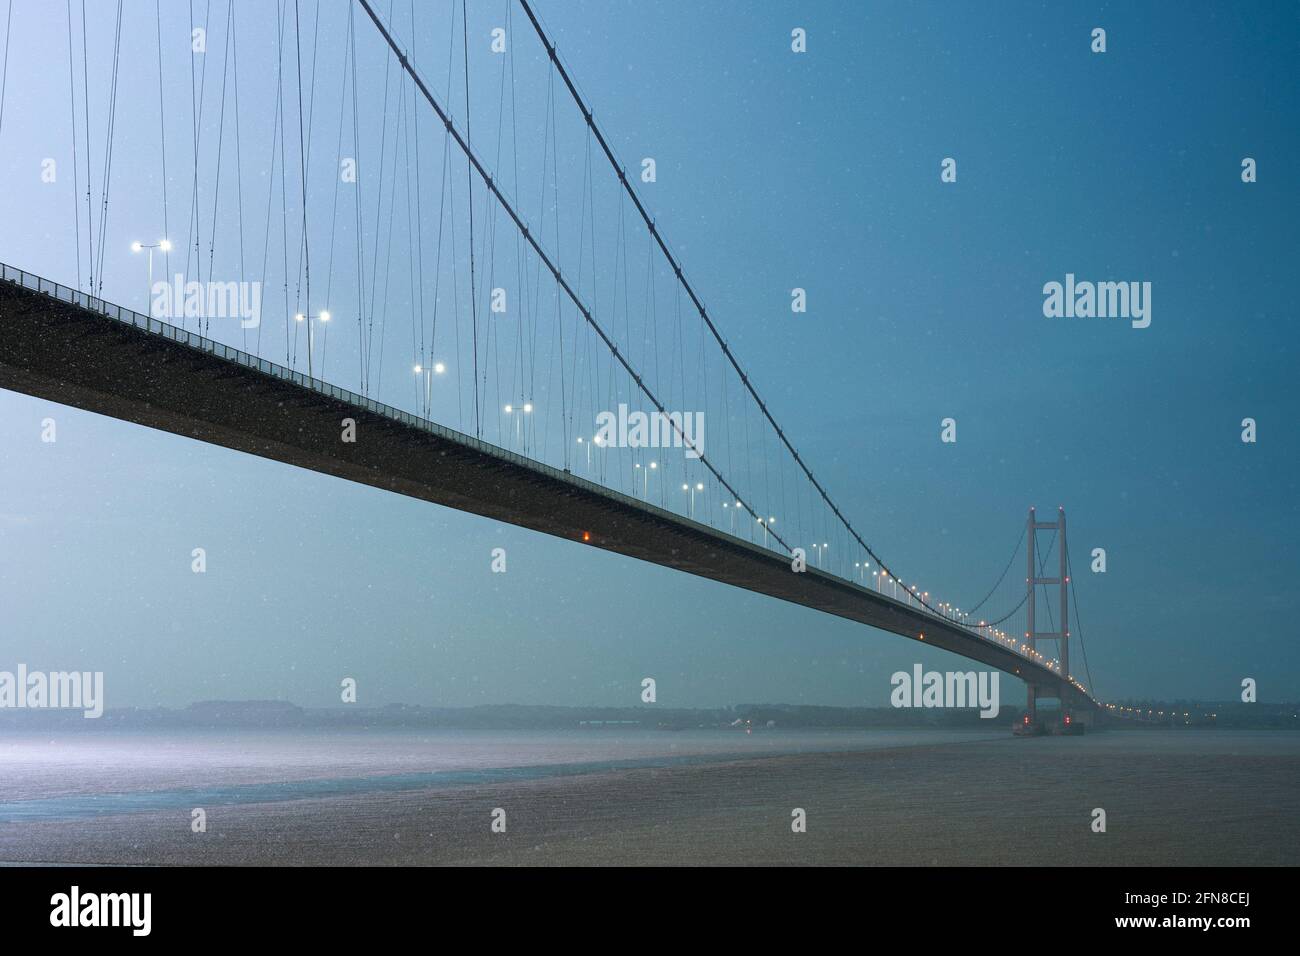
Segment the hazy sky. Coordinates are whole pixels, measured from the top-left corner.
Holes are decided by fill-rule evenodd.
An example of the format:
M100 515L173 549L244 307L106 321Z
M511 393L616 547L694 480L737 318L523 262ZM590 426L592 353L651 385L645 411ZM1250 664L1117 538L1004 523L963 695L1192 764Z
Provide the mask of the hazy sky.
M1299 187L1289 165L1300 150L1295 64L1300 24L1287 5L763 3L536 1L561 52L621 157L657 159L657 182L638 186L730 343L815 471L876 549L906 573L963 606L983 597L1006 562L1031 504L1049 515L1066 506L1092 684L1100 697L1235 697L1243 677L1257 678L1261 700L1295 699L1300 691L1295 382ZM356 677L361 702L636 704L643 676L655 676L661 705L698 706L761 701L884 705L894 670L965 662L897 637L696 578L357 485L3 391L0 395L0 668L104 670L108 705L181 705L200 698L283 698L310 705L337 703L339 680ZM0 151L0 260L69 284L77 283L66 15L63 4L15 0ZM128 243L161 235L156 28L164 31L170 233L183 246L193 172L186 4L164 0L160 25L150 3L127 4L104 272L105 297L144 309L145 265ZM469 33L476 143L495 153L498 121L531 117L505 144L522 152L520 182L540 182L547 76L537 41L516 6L471 2ZM223 262L231 268L237 226L231 170L243 168L251 271L261 271L269 195L280 230L279 168L267 170L275 122L274 5L237 3L243 160L200 147L207 182L220 154L226 179L217 203ZM311 163L335 164L342 104L351 137L344 0L302 7L303 33L319 43L320 114L312 113ZM1072 273L1080 279L1151 282L1151 327L1120 320L1044 318L1042 286ZM115 5L87 4L96 228ZM354 12L369 166L379 137L384 58L360 6ZM438 0L416 13L417 63L446 90L451 5ZM556 88L561 193L583 181L575 108ZM489 30L507 22L519 72L516 110L503 114ZM422 122L427 211L439 189L443 136L426 108ZM287 108L288 222L298 165L295 74ZM215 136L221 50L210 48L203 134ZM410 371L410 325L380 351L390 377ZM265 355L285 360L283 315L264 323ZM333 342L340 383L355 388L356 352ZM355 286L355 246L340 241L338 282ZM629 243L628 276L646 272L644 238ZM994 603L1014 604L1023 556ZM491 574L488 552L499 545L510 555L507 574ZM314 247L313 283L326 281L324 238ZM791 288L808 289L808 313L791 314ZM311 188L327 208L335 178L325 174ZM1088 574L1089 553L1106 548L1108 572ZM434 418L451 421L454 390L434 404ZM207 549L207 574L190 573L192 548ZM790 52L792 28L806 28L808 53ZM563 227L576 229L581 216L560 196ZM1107 29L1107 52L1090 53L1092 28ZM957 443L939 442L944 417L958 421ZM943 158L957 159L957 183L940 183ZM1242 158L1258 161L1258 183L1241 182ZM1258 442L1240 441L1244 417L1258 421ZM80 5L74 9L80 126ZM202 193L200 220L210 230L214 196ZM58 160L57 182L41 182L43 159ZM57 443L40 441L45 417L57 420ZM404 179L394 228L406 236ZM212 24L225 24L225 0L212 0ZM399 255L392 286L410 285ZM535 216L547 203L527 186Z

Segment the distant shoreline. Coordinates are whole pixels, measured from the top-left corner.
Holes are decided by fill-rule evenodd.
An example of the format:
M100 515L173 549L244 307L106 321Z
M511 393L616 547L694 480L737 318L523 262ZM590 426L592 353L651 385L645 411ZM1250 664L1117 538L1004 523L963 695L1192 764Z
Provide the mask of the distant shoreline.
M746 704L715 708L669 708L656 705L633 707L584 707L506 704L465 707L435 707L399 703L373 707L346 705L329 708L306 708L288 701L253 700L245 701L201 701L182 708L107 708L99 719L85 719L79 711L0 708L0 731L29 730L101 731L131 729L357 729L608 730L654 730L729 729L759 731L770 729L876 730L913 728L987 730L1013 722L1020 708L1006 706L997 718L982 719L976 710L848 707L775 704ZM1108 730L1171 728L1267 730L1300 730L1300 704L1175 701L1124 701L1124 705L1152 713L1150 720L1110 719L1105 725Z

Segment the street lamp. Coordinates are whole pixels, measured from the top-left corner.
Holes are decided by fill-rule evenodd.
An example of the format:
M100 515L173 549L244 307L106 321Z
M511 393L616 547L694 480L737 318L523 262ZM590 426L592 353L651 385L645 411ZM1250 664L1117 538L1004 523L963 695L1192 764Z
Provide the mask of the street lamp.
M152 317L153 275L153 250L158 249L165 253L171 251L172 243L166 239L162 239L155 243L145 244L136 241L131 244L132 253L138 253L144 250L148 250L148 292L147 301L150 305L148 311Z
M683 491L689 491L690 497L690 504L689 517L694 518L694 498L697 491L702 492L704 488L703 482L698 482L693 486L685 483L681 486Z
M303 313L299 313L295 315L295 320L300 323L307 322L308 355L309 377L313 377L312 356L313 346L312 323L307 319L314 318L323 323L329 323L331 316L329 312L323 310L318 315L310 316Z
M635 468L643 471L643 498L648 501L648 478L650 470L657 470L657 462L652 461L644 469L640 463L635 463ZM578 442L582 442L581 437Z
M517 412L520 413L519 417L515 418L517 439L522 445L522 416L533 413L534 407L530 400L519 406L507 403L504 407L504 412L508 415L513 415Z
M424 375L425 392L424 413L428 416L431 403L431 394L432 380L433 376L445 374L446 366L441 362L435 362L431 369L432 375L425 374L427 371L421 363L416 363L413 368L414 375Z

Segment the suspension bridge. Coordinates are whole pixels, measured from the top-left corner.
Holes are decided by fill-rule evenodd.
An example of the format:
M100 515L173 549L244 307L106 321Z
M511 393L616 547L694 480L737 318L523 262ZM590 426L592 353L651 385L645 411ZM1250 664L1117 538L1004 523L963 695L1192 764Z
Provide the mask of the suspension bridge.
M1026 723L1036 724L1038 699L1057 699L1063 721L1104 709L1071 664L1073 644L1083 648L1063 508L1043 519L1031 508L1013 553L984 599L964 609L887 562L817 477L748 374L641 194L648 168L624 164L532 2L514 0L491 4L284 0L249 8L235 2L84 6L42 7L41 18L66 19L66 48L49 50L49 62L66 64L75 282L0 264L0 387L506 522L820 610L958 654L1024 680L1030 692ZM127 251L149 282L138 282L115 265ZM147 108L119 100L146 87L157 95ZM158 235L123 234L151 215ZM1026 575L1009 574L1023 551Z

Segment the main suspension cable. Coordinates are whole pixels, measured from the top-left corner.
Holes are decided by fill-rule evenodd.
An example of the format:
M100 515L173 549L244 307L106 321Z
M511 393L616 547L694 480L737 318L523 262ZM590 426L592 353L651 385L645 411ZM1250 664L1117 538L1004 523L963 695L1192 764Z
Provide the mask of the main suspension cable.
M1095 691L1088 661L1079 612L1079 601L1075 590L1074 577L1071 560L1067 550L1066 560L1075 619L1079 640L1079 644L1085 667L1085 673L1087 677L1089 692L1095 696Z
M1027 525L1022 527L1020 537L1010 558L996 582L982 600L969 609L967 613L973 613L986 603L989 598L991 598L1001 584L1016 558L1024 540L1027 529Z
M593 134L644 222L700 316L749 393L813 487L848 532L887 575L897 581L903 582L874 551L854 528L813 474L771 413L717 328L700 298L683 274L681 265L671 252L662 234L640 199L600 129L594 122L592 110L584 101L558 55L556 47L543 29L528 0L519 0L522 7ZM916 601L936 615L940 613L917 593ZM366 0L361 1L369 9Z
M610 352L660 412L666 416L687 447L697 452L699 460L751 515L757 518L759 513L753 509L684 433L680 425L667 412L665 407L645 383L575 291L526 225L454 125L450 116L430 91L371 5L370 0L358 0L397 58L404 71L410 76L466 157L472 169L477 172L491 194L506 212L531 247ZM769 527L767 532L790 553L794 550Z

